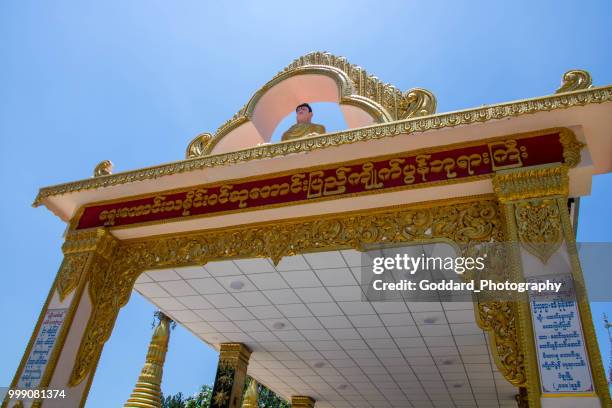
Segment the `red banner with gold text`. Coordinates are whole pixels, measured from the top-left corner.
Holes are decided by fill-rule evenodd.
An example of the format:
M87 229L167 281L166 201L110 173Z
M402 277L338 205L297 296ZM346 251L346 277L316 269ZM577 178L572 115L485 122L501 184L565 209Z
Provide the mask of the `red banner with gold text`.
M563 162L563 148L558 131L530 137L509 138L458 147L447 146L428 151L401 153L391 156L297 171L295 173L265 177L254 180L239 180L229 183L191 187L181 191L163 192L140 198L126 199L120 202L104 203L88 206L84 210L77 224L77 229L107 226L123 226L163 220L177 220L191 217L257 208L273 205L302 203L332 197L342 197L356 194L417 186L423 187L429 184L492 175L499 170L559 162Z

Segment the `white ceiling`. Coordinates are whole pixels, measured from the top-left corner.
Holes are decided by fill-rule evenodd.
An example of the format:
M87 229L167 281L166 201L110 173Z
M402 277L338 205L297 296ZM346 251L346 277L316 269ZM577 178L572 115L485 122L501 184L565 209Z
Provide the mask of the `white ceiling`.
M490 356L487 336L475 323L472 302L363 302L359 285L361 257L358 251L349 250L314 253L283 258L276 268L267 258L212 262L205 266L149 271L139 277L134 288L195 335L216 348L223 342L243 342L253 350L247 373L289 401L291 395L307 395L317 399L316 408L377 407L515 407L514 394L518 391L499 374Z

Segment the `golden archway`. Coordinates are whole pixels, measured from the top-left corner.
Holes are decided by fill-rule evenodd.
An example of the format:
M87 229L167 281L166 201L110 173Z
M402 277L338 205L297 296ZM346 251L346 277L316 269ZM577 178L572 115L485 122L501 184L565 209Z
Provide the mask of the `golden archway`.
M244 107L218 129L214 135L205 133L196 137L187 148L187 158L250 147L260 143L268 142L276 125L300 102L334 102L340 105L349 128L355 128L398 120L427 115L435 113L436 100L433 94L425 89L415 88L403 93L393 85L384 83L360 67L349 63L345 58L335 56L325 52L313 52L297 59L276 75L253 95Z

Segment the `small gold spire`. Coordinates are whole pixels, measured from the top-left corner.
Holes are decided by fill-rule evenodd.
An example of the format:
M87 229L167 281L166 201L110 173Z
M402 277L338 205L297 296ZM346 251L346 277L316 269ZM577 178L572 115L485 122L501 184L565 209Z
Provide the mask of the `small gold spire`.
M242 408L258 408L258 403L259 395L258 391L257 382L255 379L251 378L250 383L244 395L242 404Z
M555 92L556 94L561 93L574 91L579 90L587 89L592 87L592 81L591 76L586 70L568 70L563 76L561 85Z
M159 322L155 329L149 346L145 364L142 369L141 373L130 397L124 405L124 408L161 408L161 385L163 370L163 366L167 352L170 333L170 325L172 321L169 317L159 311L155 314L159 318Z
M213 138L213 135L205 132L200 134L193 139L189 144L186 151L186 159L204 156L206 155L208 147Z

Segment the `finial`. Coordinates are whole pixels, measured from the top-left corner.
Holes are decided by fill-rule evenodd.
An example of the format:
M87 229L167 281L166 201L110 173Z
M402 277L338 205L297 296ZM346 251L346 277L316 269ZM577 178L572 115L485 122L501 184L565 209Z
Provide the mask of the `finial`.
M173 320L159 310L153 314L158 321L155 327L150 341L145 363L140 374L128 401L124 404L124 408L161 408L161 385L163 373L163 366L165 361Z
M168 326L172 329L174 329L176 325L175 321L160 310L158 310L154 312L154 318L152 324L152 328L155 328L156 325L158 325L163 322L167 322Z
M186 151L186 159L204 156L207 152L207 148L212 139L213 139L213 135L205 132L200 134L193 139L189 144Z
M400 104L401 113L399 119L406 119L414 117L424 116L434 114L436 110L437 102L433 93L425 89L419 88L414 88L404 92L403 99Z
M561 93L591 88L592 82L591 75L587 71L583 70L571 70L566 72L563 76L561 85L555 92L556 94Z
M258 408L258 401L259 397L257 381L251 377L249 385L244 395L242 404L242 408Z
M113 167L113 163L109 160L104 160L99 163L98 163L94 169L93 177L98 177L112 174Z

